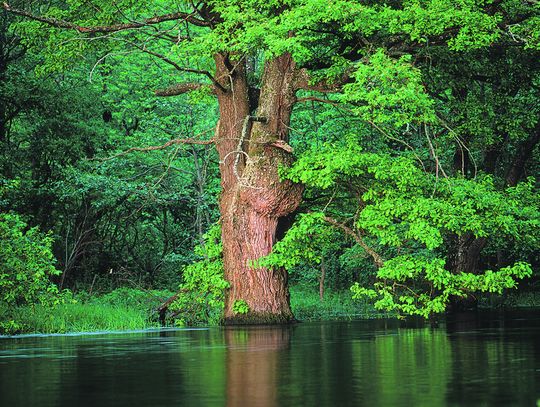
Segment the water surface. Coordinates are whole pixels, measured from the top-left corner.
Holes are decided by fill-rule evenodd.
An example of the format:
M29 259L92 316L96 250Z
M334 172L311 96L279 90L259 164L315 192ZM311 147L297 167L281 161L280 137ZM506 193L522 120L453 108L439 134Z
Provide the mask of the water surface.
M540 396L540 312L498 314L463 314L435 328L389 320L315 323L304 323L291 327L218 328L187 330L170 330L115 334L53 336L35 336L0 339L0 406L131 406L332 406L535 406Z

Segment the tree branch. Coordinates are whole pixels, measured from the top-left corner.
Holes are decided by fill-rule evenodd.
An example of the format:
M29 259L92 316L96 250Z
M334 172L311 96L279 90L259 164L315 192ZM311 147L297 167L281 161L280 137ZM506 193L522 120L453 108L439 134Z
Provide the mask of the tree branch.
M208 77L217 88L223 92L228 91L207 71L188 68L182 67L173 61L169 58L163 55L147 49L145 46L141 46L136 44L131 44L143 52L147 53L156 57L173 66L177 70L182 72L193 73L203 75Z
M332 93L339 92L344 84L349 80L349 76L350 72L344 73L342 77L337 80L333 82L323 81L316 83L310 83L311 78L307 70L304 68L299 71L295 79L295 86L296 90L301 89L321 92L324 93Z
M164 89L159 89L155 91L155 96L165 96L163 97L177 96L189 92L196 90L202 87L204 85L197 83L179 83Z
M292 154L294 150L293 149L291 146L284 141L282 140L276 140L276 141L269 143L265 143L265 144L273 147L282 149L283 150L288 153Z
M384 261L380 255L367 245L360 235L359 235L353 230L345 225L330 217L325 216L324 220L340 229L345 233L353 237L356 242L372 257L375 264L379 269L384 265Z
M63 20L39 16L33 14L27 11L18 9L12 7L5 1L2 5L3 9L14 14L47 24L54 27L75 30L81 33L110 33L124 30L137 29L149 25L158 24L167 21L181 20L199 26L206 27L211 26L209 22L194 17L194 14L181 12L166 14L145 19L140 22L135 22L120 24L116 24L105 26L100 26L88 27L82 26Z
M106 161L123 156L135 151L144 152L152 151L161 150L165 149L173 145L182 144L187 144L208 145L214 143L214 139L206 140L199 140L191 138L184 139L174 139L167 142L162 145L158 146L140 147L133 147L120 153L114 155L106 158L98 159L93 160Z

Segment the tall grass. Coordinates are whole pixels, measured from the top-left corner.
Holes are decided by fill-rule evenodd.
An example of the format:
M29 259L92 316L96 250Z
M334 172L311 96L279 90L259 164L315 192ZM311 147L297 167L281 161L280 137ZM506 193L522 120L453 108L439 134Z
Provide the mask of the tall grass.
M69 302L51 307L39 305L24 306L8 310L0 308L0 322L13 320L17 323L10 329L7 323L3 333L59 333L105 331L134 330L150 328L159 326L158 316L156 311L159 305L174 293L167 291L145 291L126 288L121 288L112 292L98 296L91 296L83 292L75 295L76 303ZM294 285L290 287L291 293L291 307L296 318L301 321L359 319L388 317L392 315L376 311L371 304L363 301L353 300L350 291L326 291L321 302L317 288L303 285ZM527 306L538 306L540 302L538 293L510 293L503 297L501 296L480 299L480 305L490 308L505 306L511 308Z
M145 291L125 288L121 288L109 293L99 296L90 296L86 293L80 293L75 296L75 301L63 303L53 306L33 305L23 306L7 310L0 309L0 316L7 315L15 322L10 329L5 329L7 334L22 333L59 333L105 331L136 330L159 326L158 317L156 309L164 300L173 294L168 291Z
M366 302L352 299L352 293L349 291L326 291L321 301L318 291L315 287L309 287L301 285L290 286L291 302L291 308L296 318L301 321L330 320L335 320L369 318L378 318L388 316L386 313L381 313L374 309L372 305Z
M145 311L106 304L70 303L57 305L51 308L38 305L18 308L14 315L16 320L21 325L24 332L41 333L61 333L76 332L109 331L142 329L158 325L149 318Z

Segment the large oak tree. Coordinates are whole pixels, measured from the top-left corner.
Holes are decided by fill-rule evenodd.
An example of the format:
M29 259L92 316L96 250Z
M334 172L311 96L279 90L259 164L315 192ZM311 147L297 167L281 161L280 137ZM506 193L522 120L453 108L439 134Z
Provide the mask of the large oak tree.
M279 178L279 167L291 165L293 157L289 141L293 108L297 102L308 99L322 101L320 93L337 92L346 84L347 102L371 109L398 112L402 120L429 121L433 119L427 99L415 94L403 94L404 100L375 99L372 91L393 77L400 81L401 77L392 73L390 64L382 82L375 74L371 81L366 79L366 64L371 56L384 54L390 60L407 54L416 55L426 47L436 45L459 51L491 46L498 42L534 47L538 38L538 3L523 1L517 8L511 1L449 0L365 1L343 0L303 0L157 1L149 4L130 0L107 1L103 0L86 1L71 0L39 6L4 4L4 8L31 21L20 27L38 44L46 48L46 65L55 69L63 69L73 63L73 58L83 57L99 47L130 48L155 58L171 67L171 76L156 79L156 88L167 81L169 85L155 91L158 96L173 96L192 91L208 91L216 96L219 107L219 118L214 135L210 140L185 139L177 142L213 143L219 155L222 190L220 204L225 278L231 284L225 296L225 323L280 323L294 320L289 303L286 272L282 267L258 267L255 260L270 253L275 243L282 236L302 198L302 186ZM243 300L250 309L246 314L234 313L234 304ZM412 69L416 61L402 59ZM298 99L299 91L309 93ZM405 66L401 63L394 66L400 70Z

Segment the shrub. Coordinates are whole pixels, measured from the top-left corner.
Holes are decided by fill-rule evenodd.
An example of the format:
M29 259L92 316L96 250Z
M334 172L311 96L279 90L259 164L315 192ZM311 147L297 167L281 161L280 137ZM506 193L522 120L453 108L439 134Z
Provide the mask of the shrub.
M8 305L21 305L35 302L46 303L55 302L57 298L58 288L48 280L50 276L59 275L60 271L55 268L53 255L51 250L52 240L49 236L42 233L36 228L28 228L26 224L18 215L12 214L0 213L0 287L1 293L0 300Z
M184 325L217 324L222 317L224 306L224 291L230 285L224 278L222 255L221 232L219 225L214 225L205 236L205 244L195 247L195 253L200 259L183 269L183 282L180 287L180 292L177 299L170 307L176 317L175 325Z
M19 215L8 213L0 213L0 305L1 313L0 332L18 332L23 328L15 317L13 311L15 307L31 304L40 304L45 307L61 303L69 296L68 292L60 294L58 288L48 279L52 276L59 275L60 271L54 267L54 257L51 249L52 241L51 237L40 232L37 227L29 228Z

